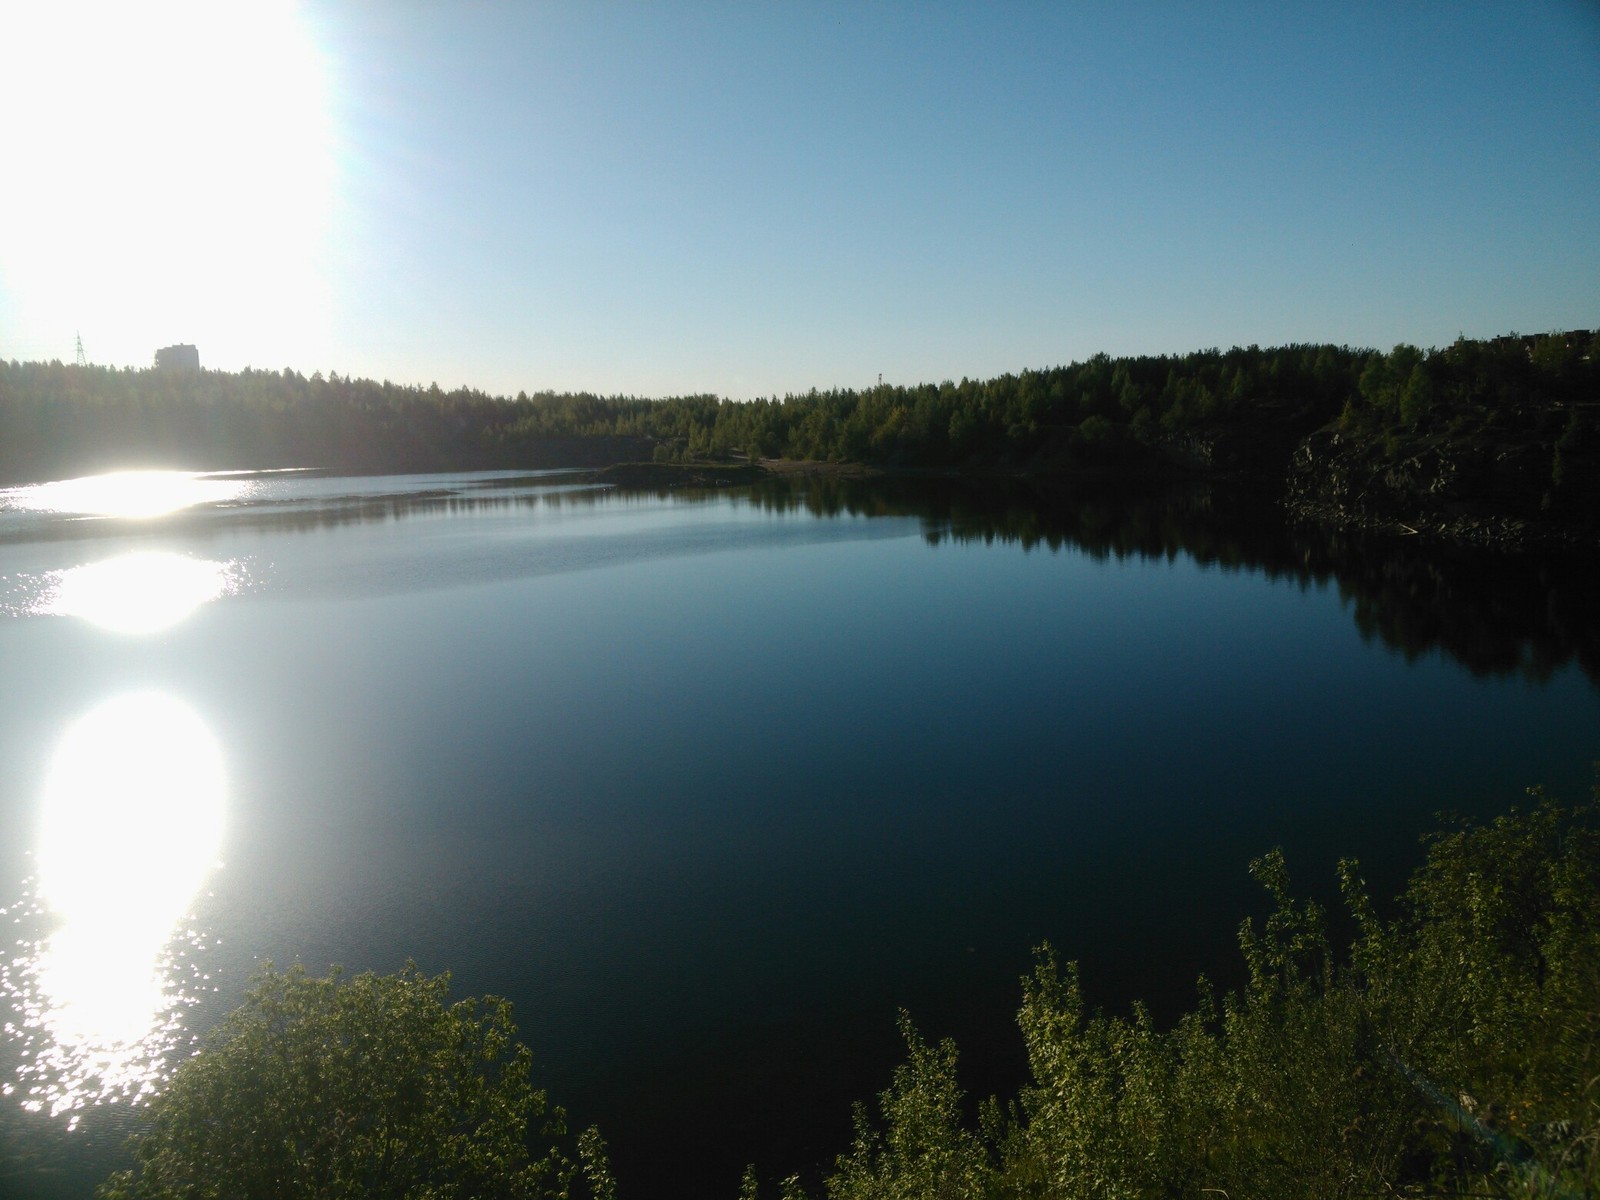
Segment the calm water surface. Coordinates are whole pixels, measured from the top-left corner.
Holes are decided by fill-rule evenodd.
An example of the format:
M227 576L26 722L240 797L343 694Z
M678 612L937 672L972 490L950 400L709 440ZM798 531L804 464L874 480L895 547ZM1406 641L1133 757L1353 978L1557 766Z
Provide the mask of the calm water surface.
M130 1101L159 1087L165 1063L232 1003L259 961L454 971L458 991L507 994L553 1098L608 1134L626 1195L735 1194L745 1161L772 1175L809 1167L847 1146L850 1103L886 1086L901 1006L931 1035L957 1037L972 1092L1015 1086L1022 1054L1011 1020L1032 947L1045 940L1082 962L1089 994L1111 1007L1142 995L1175 1012L1200 971L1231 981L1237 922L1262 907L1243 869L1250 857L1282 844L1305 887L1329 896L1336 857L1359 855L1380 893L1397 890L1437 809L1494 813L1534 782L1577 797L1600 750L1600 654L1592 564L1481 561L1236 523L1211 497L1140 503L825 483L720 494L620 494L564 473L338 478L290 472L234 476L151 475L0 491L0 907L12 942L0 978L12 1014L0 1055L0 1187L18 1195L83 1195L119 1158Z

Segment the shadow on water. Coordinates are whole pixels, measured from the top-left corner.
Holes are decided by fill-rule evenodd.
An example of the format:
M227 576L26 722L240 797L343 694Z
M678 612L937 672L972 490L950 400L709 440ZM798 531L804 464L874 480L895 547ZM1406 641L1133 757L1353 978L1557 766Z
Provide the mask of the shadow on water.
M1413 661L1431 653L1445 654L1479 677L1516 675L1539 682L1573 661L1600 687L1600 556L1504 553L1432 543L1424 539L1292 524L1268 501L1246 492L1210 486L1167 490L1094 488L1070 491L1041 489L1022 484L977 486L946 480L814 480L773 482L749 493L749 502L774 512L803 511L819 517L919 517L928 543L1015 543L1030 551L1077 552L1097 561L1191 559L1204 567L1260 574L1269 580L1336 589L1362 635Z

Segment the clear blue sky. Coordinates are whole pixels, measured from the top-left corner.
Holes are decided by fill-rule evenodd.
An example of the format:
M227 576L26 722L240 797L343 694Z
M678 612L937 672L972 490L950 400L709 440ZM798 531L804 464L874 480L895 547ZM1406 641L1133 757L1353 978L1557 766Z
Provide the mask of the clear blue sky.
M92 361L145 365L157 344L192 340L209 367L284 366L506 392L546 388L655 395L708 391L739 398L837 386L979 377L1110 354L1315 340L1375 346L1600 325L1600 4L1164 4L267 4L240 22L183 0L153 5L122 26L87 0L73 18L0 31L36 68L0 88L7 113L29 113L0 209L0 357L71 357L78 332Z

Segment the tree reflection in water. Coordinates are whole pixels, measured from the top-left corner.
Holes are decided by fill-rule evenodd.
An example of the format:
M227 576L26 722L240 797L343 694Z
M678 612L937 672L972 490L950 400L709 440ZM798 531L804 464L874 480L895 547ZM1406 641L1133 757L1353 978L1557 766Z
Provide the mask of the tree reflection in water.
M928 543L1001 540L1057 552L1071 549L1094 558L1172 560L1183 554L1205 567L1261 573L1269 579L1336 588L1361 632L1411 660L1433 652L1444 653L1478 676L1513 674L1540 681L1571 661L1600 687L1600 555L1521 554L1430 543L1426 539L1289 524L1268 497L1216 486L1140 489L1096 487L1069 490L911 479L872 480L812 479L779 482L753 493L750 502L777 511L803 509L820 516L916 515L922 518Z

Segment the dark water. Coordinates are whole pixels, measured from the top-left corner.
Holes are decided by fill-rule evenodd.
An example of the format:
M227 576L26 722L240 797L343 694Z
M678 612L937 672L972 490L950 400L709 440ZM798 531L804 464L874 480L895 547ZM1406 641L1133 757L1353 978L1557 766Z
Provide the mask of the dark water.
M133 989L144 955L95 953L79 976L46 970L40 878L77 864L82 926L128 946L132 899L173 892L147 923L176 934L157 977L179 999L146 1049L177 1045L228 1008L258 960L453 971L458 992L507 994L552 1097L607 1134L626 1196L732 1195L749 1160L766 1176L809 1169L847 1147L851 1101L880 1091L898 1054L895 1012L907 1008L927 1035L957 1037L971 1092L1015 1087L1023 1064L1012 1017L1035 944L1081 961L1089 995L1112 1008L1143 995L1164 1015L1187 1002L1196 973L1233 980L1237 922L1262 908L1244 865L1279 844L1307 890L1331 897L1335 858L1358 855L1380 894L1398 890L1436 811L1498 812L1531 783L1579 796L1600 753L1600 573L1593 562L1483 559L1396 540L1349 540L1245 518L1224 496L1053 496L930 485L815 484L712 495L622 495L554 474L329 479L287 475L199 481L213 490L165 517L88 518L83 495L0 492L1 902L20 942L5 980L15 1006L0 1127L0 1186L17 1195L83 1195L119 1157L128 1103L87 1103L96 1080L51 1043L92 1040L59 1014ZM167 763L192 744L221 761L220 801L170 807L191 777ZM132 692L146 698L75 727L98 706ZM135 551L134 567L67 576ZM23 1112L30 1087L61 1112ZM87 770L92 801L59 782ZM167 590L202 598L181 619ZM169 713L167 725L139 726L130 711ZM126 784L153 769L154 793ZM189 834L217 817L216 841Z

